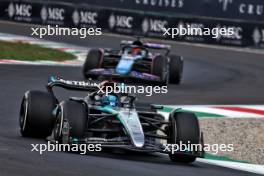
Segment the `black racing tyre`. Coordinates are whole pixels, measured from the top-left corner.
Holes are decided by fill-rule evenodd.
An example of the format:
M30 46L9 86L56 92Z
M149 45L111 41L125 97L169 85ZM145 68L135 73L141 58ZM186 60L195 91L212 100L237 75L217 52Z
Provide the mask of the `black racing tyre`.
M167 70L167 59L166 57L162 55L159 55L157 56L153 59L152 74L156 76L159 76L161 79L161 83L162 85L166 85L168 83Z
M167 142L173 144L180 144L180 140L183 144L199 144L200 140L200 131L198 119L195 114L186 112L175 112L170 118L171 126L170 130L170 134L171 140ZM187 163L191 163L195 161L196 160L196 156L184 154L185 153L173 153L175 154L170 153L169 156L171 160L171 161L176 162Z
M55 118L53 117L52 112L54 109L56 105L57 100L56 99L52 94L48 92L36 91L27 91L24 96L22 100L20 111L20 116L19 121L20 127L20 131L23 137L29 137L44 138L51 134L54 123Z
M88 54L83 66L83 74L85 78L96 78L96 76L94 75L89 75L88 72L93 69L98 68L99 68L103 58L103 54L101 50L97 49L91 49L88 53Z
M86 108L84 104L74 101L67 100L69 101L64 101L61 103L60 104L59 108L58 119L69 122L69 128L70 126L69 136L75 138L83 138L85 135L85 131L87 124L88 118ZM59 133L61 134L61 129Z
M170 56L169 72L169 83L172 84L180 84L182 78L183 70L183 60L180 56L174 55L170 55L169 58Z

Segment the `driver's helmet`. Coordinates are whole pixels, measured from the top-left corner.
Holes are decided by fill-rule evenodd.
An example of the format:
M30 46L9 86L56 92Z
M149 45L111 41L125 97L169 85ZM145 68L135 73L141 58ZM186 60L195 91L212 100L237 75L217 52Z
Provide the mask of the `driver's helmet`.
M102 98L102 104L106 106L108 105L114 107L116 107L118 105L118 101L117 96L109 94L110 95L104 95Z
M139 46L143 46L143 43L139 40L137 40L133 42L133 45Z
M141 55L142 53L142 51L141 53L142 49L138 47L134 48L132 48L132 55Z

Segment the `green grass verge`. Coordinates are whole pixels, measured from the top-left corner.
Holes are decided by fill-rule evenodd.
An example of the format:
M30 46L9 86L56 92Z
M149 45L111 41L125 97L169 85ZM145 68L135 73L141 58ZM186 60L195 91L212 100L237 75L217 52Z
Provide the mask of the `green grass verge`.
M75 57L73 54L67 53L54 49L42 47L38 45L34 45L26 43L18 42L12 42L0 41L0 59L25 60L23 61L37 61L41 60L50 61L62 61L75 59Z

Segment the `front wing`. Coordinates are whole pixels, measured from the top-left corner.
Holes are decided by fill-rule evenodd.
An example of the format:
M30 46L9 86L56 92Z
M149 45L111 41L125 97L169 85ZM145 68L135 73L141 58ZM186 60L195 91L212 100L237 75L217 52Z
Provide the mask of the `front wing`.
M135 147L130 141L128 137L124 137L122 138L109 139L97 138L93 138L75 139L68 142L71 144L75 143L80 144L101 144L101 147L104 148L114 149L118 149L136 152L151 153L157 152L160 153L166 154L170 154L171 152L166 150L166 148L163 144L155 142L152 140L147 140L142 148ZM204 158L204 153L203 151L195 152L178 152L176 151L173 153L178 154L194 156L202 158ZM49 139L51 142L54 141Z

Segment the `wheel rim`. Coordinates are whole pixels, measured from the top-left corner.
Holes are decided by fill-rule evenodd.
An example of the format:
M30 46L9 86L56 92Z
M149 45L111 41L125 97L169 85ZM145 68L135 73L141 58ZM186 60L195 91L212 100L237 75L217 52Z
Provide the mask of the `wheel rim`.
M56 122L54 129L54 139L58 141L59 140L61 136L59 130L60 132L60 123L58 123Z
M63 116L62 118L62 113L60 110L57 116L57 119L55 124L53 132L54 138L55 140L59 141L61 139L62 133L62 122Z

